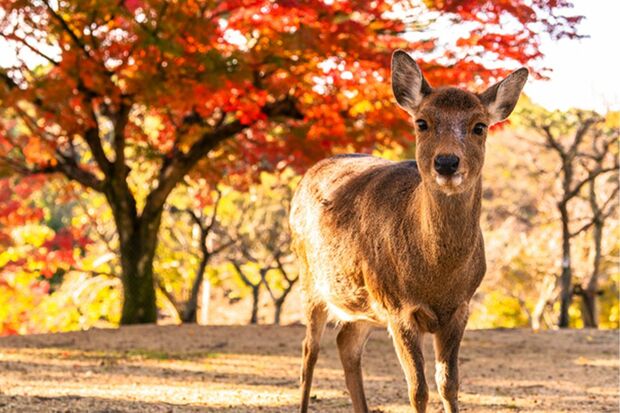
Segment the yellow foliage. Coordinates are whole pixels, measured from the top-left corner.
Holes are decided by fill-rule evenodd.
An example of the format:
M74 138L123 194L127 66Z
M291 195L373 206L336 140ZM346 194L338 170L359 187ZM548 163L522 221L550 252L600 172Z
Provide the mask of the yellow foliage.
M609 127L610 128L620 128L620 111L611 111L606 114L605 121L605 126Z
M373 105L370 101L366 100L362 100L357 103L350 109L350 113L352 116L356 116L374 110L374 106Z
M54 232L51 228L45 225L33 224L27 224L22 226L21 226L14 229L11 234L14 241L20 245L26 245L32 248L38 248L45 242L53 238Z

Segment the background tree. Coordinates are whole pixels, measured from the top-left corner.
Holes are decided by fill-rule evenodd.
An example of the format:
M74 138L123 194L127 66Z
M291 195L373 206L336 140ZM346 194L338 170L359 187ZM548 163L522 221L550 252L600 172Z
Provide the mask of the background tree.
M470 326L477 328L510 327L555 328L560 310L559 293L562 239L561 222L557 204L562 194L561 168L556 152L547 148L544 135L529 126L532 120L551 121L564 127L565 133L561 134L562 144L567 145L574 136L577 111L551 112L532 103L523 95L509 125L493 133L487 141L487 150L494 155L486 158L484 170L486 184L483 193L483 207L482 226L487 244L487 275L473 303ZM614 329L617 325L618 288L617 253L620 245L617 240L618 216L612 213L605 222L601 248L601 269L599 273L599 290L600 327ZM571 237L573 282L586 286L592 271L593 251L592 226ZM584 138L575 172L578 179L588 175L586 168L596 169L594 160L580 156L592 153L592 143L603 144L600 134L610 132L618 126L618 116L611 111L605 117L605 123L597 123ZM587 185L569 204L570 230L574 233L591 221L592 214L588 205ZM616 175L610 171L596 179L599 205L603 204L613 192ZM570 307L570 326L581 327L583 315L581 300ZM608 165L613 162L614 143L604 162Z
M593 252L591 272L588 278L581 284L576 284L573 288L573 292L582 298L582 319L585 327L599 328L597 297L604 292L599 290L599 279L602 271L603 255L603 237L606 221L618 208L618 193L620 189L620 183L617 173L604 178L603 186L596 183L601 180L596 172L604 170L609 162L608 158L610 153L617 159L619 152L618 148L620 133L620 128L613 126L609 127L605 126L599 128L595 137L591 142L591 150L585 153L580 153L583 165L587 172L587 176L594 176L589 182L586 195L591 214L590 221L573 233L575 235L592 227L592 248Z
M577 112L565 114L556 113L542 117L530 117L530 126L536 130L544 137L544 147L554 152L559 158L560 164L559 173L561 181L561 193L556 205L560 216L562 232L562 268L560 278L560 313L558 327L565 328L569 326L569 309L573 295L571 253L571 239L590 226L589 224L576 231L570 229L573 218L570 213L569 203L580 195L583 189L601 175L611 172L617 172L619 165L617 148L612 147L612 143L617 143L618 137L617 130L604 134L595 128L597 124L603 121L597 113ZM584 153L583 145L588 133L594 149L594 153ZM593 168L584 170L580 163L587 158L592 158L596 164Z
M204 194L194 194L202 207L194 208L190 206L180 209L174 205L169 209L173 215L185 214L189 217L192 227L196 227L199 250L199 260L188 296L183 305L163 286L161 290L175 307L180 316L181 321L185 323L193 323L197 321L197 311L199 303L199 294L202 287L208 290L202 295L208 298L200 304L208 307L208 301L210 286L210 280L205 275L208 264L212 257L224 251L234 243L234 239L229 237L218 221L218 209L222 196L222 192L216 188L214 197L208 194L209 202L213 205L209 205L210 212L205 216ZM169 229L173 231L172 224ZM187 247L182 250L187 252Z
M260 179L260 183L249 188L246 196L239 197L236 207L240 215L240 220L235 231L236 243L234 248L236 252L235 265L239 274L243 272L240 263L244 263L253 268L258 277L254 277L264 286L272 302L274 310L273 324L280 324L281 320L282 308L299 277L290 247L290 234L288 228L289 201L292 197L292 186L297 180L289 169L286 173L278 175L262 173ZM245 284L258 294L259 290L257 283L251 283L249 275L244 275Z
M509 66L539 59L540 28L555 38L576 36L575 26L581 18L564 13L570 2L537 0L507 5L495 2L428 1L415 6L407 2L311 2L301 3L260 1L172 2L161 0L69 2L2 0L0 35L17 56L0 71L0 102L4 110L0 145L3 164L23 174L59 173L104 196L112 212L117 233L123 295L122 324L153 322L157 317L153 264L164 207L173 188L196 167L213 178L267 170L290 164L300 170L317 159L340 149L370 150L378 146L410 143L412 136L406 119L390 109L391 99L387 83L390 52L399 46L415 50L422 56L434 51L435 41L430 34L409 42L401 36L422 30L433 22L412 19L427 11L437 11L470 31L458 43L427 59L422 67L433 84L482 81L505 72L502 68L488 69L481 63L486 56L499 57ZM393 18L395 10L405 14L403 21ZM15 134L14 121L22 125Z
M250 288L251 292L252 301L251 314L249 320L249 324L258 324L258 315L260 295L261 289L266 272L270 271L273 268L269 266L260 266L252 271L247 269L238 258L231 258L230 261L239 279L246 287ZM246 262L254 263L250 258ZM258 276L252 273L258 273Z

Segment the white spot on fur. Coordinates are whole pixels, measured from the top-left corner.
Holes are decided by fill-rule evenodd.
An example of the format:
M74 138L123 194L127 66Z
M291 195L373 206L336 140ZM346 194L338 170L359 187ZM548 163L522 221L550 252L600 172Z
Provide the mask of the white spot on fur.
M315 286L316 294L324 300L328 299L330 295L330 286L325 277L320 277L315 281Z
M453 176L451 181L453 186L460 186L463 181L463 175L459 173L454 176Z
M446 362L437 362L435 365L436 372L435 373L435 381L439 388L446 382L446 380L448 373L448 366Z
M463 173L458 173L450 177L446 177L441 175L435 175L435 180L438 185L444 187L451 187L455 188L459 186L463 183L464 177Z
M362 313L355 313L341 307L340 307L332 302L325 301L329 316L330 319L338 323L343 322L367 321L376 323L378 321L377 318L370 314Z
M451 125L451 129L452 135L458 139L460 143L464 140L465 136L465 135L462 130L462 129L458 123L452 123Z
M376 301L373 300L370 305L371 309L378 320L384 323L387 323L388 315L387 310L380 304Z
M339 321L348 322L356 321L356 317L352 314L349 313L332 303L328 301L326 302L326 306L330 315L334 318Z

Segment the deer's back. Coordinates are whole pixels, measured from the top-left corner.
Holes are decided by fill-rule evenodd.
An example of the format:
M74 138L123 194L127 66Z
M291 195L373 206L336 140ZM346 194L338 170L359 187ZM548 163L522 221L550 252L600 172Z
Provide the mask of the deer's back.
M400 265L393 261L407 249L412 231L404 225L402 219L420 182L420 178L415 161L394 162L370 156L354 154L334 157L323 160L308 171L302 180L293 198L290 221L294 248L299 258L303 261L302 286L307 299L316 299L326 303L333 315L345 321L360 318L382 322L383 300L397 295L396 273L393 281L383 278L381 287L373 290L373 283L368 280L369 274L377 276L373 268L384 264L386 268Z
M368 218L385 219L404 214L415 189L419 185L420 179L415 161L395 162L367 155L357 154L335 156L322 160L311 168L304 176L293 197L290 222L293 235L297 240L312 241L312 235L317 232L325 234L329 233L341 236L350 231L367 230L374 220L364 221Z

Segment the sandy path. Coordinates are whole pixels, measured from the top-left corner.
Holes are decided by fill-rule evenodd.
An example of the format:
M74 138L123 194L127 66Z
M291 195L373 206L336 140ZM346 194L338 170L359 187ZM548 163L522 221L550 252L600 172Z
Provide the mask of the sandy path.
M0 338L0 412L295 412L298 398L299 349L304 327L255 327L139 326L112 330L98 330L64 334ZM461 410L467 412L619 412L619 339L616 331L555 331L536 333L524 330L467 331L461 354ZM368 344L364 363L366 390L371 408L378 412L408 412L406 401L406 386L389 338L384 331L375 331ZM350 412L350 406L335 345L335 329L326 331L316 373L311 412ZM431 340L427 340L427 374L431 390L430 412L441 411L434 385Z

